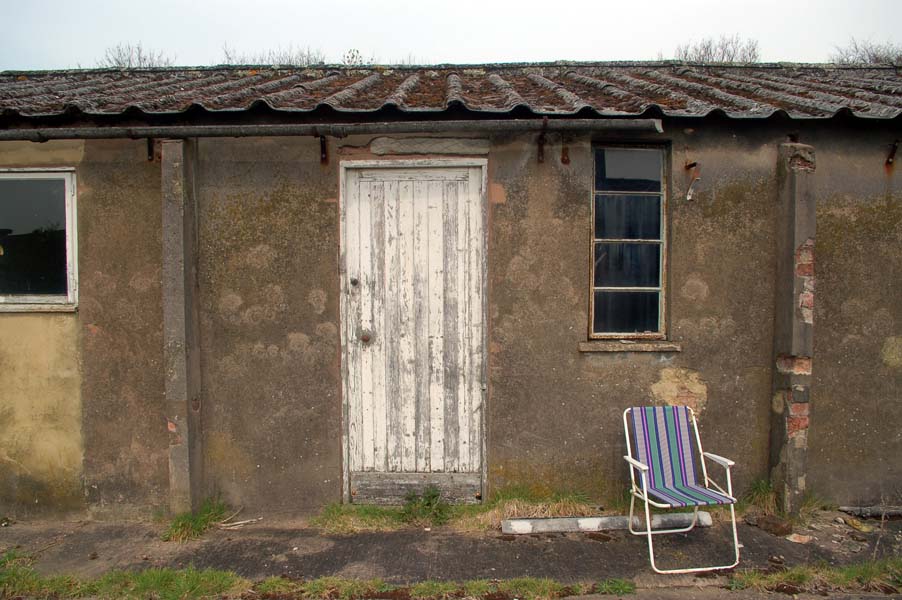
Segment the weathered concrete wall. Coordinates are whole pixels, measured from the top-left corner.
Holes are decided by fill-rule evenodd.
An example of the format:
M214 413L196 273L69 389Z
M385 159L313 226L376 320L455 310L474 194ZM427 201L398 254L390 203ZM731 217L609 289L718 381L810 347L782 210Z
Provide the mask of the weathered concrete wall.
M670 156L668 337L681 351L583 353L578 346L587 339L591 232L592 140L549 135L540 164L534 135L494 138L489 157L488 264L489 385L486 412L489 489L516 483L542 489L577 489L599 497L619 496L625 485L621 412L627 406L649 402L693 404L699 412L705 448L737 459L736 489L767 476L774 324L777 149L794 132L818 154L814 377L811 395L809 490L838 502L899 501L902 469L890 459L902 453L898 392L902 378L902 261L902 196L897 173L884 165L890 142L902 133L864 126L784 123L729 124L665 123ZM343 158L371 158L366 139L345 140L343 155L330 141L330 161L322 166L318 139L201 140L197 171L204 492L256 511L304 511L341 499L341 399L338 290L338 163ZM96 141L0 145L0 164L12 166L76 165L78 174L80 307L75 315L0 315L0 386L4 389L0 442L0 502L142 511L167 504L168 479L162 360L160 162L148 162L145 141ZM684 195L695 174L701 175L690 202Z
M84 158L78 169L78 216L80 293L78 319L80 325L82 368L83 427L85 444L84 479L86 501L96 510L149 514L148 507L166 505L168 489L167 452L168 442L163 407L162 346L160 163L148 161L146 141L86 141Z
M75 314L26 314L0 313L0 506L5 514L12 516L49 511L65 511L81 508L83 501L81 481L84 446L81 425L82 408L78 346L79 330ZM0 167L78 166L84 155L84 142L55 141L42 144L23 142L0 142Z
M709 131L703 136L681 133L673 144L673 191L670 201L670 338L682 345L682 352L580 352L577 346L587 338L591 223L592 157L589 139L569 144L570 165L561 163L559 141L550 140L544 163L537 163L536 144L518 141L499 146L492 155L492 183L503 188L504 201L491 206L490 261L490 396L488 402L489 486L520 484L554 489L573 488L602 497L619 495L624 486L622 411L629 406L652 402L696 405L708 449L739 458L736 481L739 486L766 474L773 308L774 226L772 215L776 145L758 135L739 143L728 135ZM681 165L696 160L703 176L690 203L684 197L690 178Z
M897 125L864 132L851 128L834 133L813 132L805 139L818 149L818 165L816 174L818 206L814 272L816 280L814 320L815 329L808 488L816 494L844 504L902 503L902 408L902 214L902 176L898 163L894 169L885 165L892 141L902 137L902 129Z
M276 139L202 140L199 145L198 186L199 210L199 280L200 290L205 487L209 494L220 493L226 501L252 509L303 510L340 500L341 466L338 278L338 161L322 167L316 138Z
M0 165L12 167L76 166L79 252L79 305L77 313L0 314L0 389L4 389L0 427L0 506L9 502L15 512L47 507L57 511L84 508L138 510L163 503L167 494L165 421L162 417L159 162L148 162L145 141L63 141L43 143L0 143Z
M79 508L82 503L81 481L83 448L81 419L80 375L78 365L78 324L73 314L1 314L0 319L0 388L4 400L0 404L0 505L7 516L52 510L62 511Z

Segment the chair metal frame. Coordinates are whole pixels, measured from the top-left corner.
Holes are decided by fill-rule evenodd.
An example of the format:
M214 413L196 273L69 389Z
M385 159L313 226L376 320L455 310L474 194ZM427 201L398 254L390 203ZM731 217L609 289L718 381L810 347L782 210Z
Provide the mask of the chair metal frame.
M631 534L647 537L651 567L655 572L663 574L678 574L729 569L736 567L739 563L740 553L734 505L737 500L733 494L731 476L731 468L735 463L731 460L709 452L703 452L695 414L691 408L686 407L690 415L704 480L705 487L726 496L732 501L729 505L732 524L732 533L735 556L732 563L724 565L675 569L659 569L655 563L653 535L672 533L684 533L692 530L698 522L698 512L700 504L695 504L691 525L683 528L652 530L651 523L650 505L659 508L683 508L650 499L647 492L648 486L649 466L633 458L629 428L628 417L633 407L626 409L623 414L624 432L626 440L627 454L624 458L629 465L631 482L630 497L631 495L628 527ZM705 458L724 467L726 475L726 491L712 479L708 475ZM638 499L644 502L645 522L645 530L636 530L633 526L635 500ZM636 483L636 470L640 474L641 488Z

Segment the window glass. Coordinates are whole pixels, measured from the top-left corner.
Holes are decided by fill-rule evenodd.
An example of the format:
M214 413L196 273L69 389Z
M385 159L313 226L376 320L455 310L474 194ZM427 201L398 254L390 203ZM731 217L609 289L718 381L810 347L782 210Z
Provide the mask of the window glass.
M611 191L630 191L657 192L661 191L662 160L662 154L659 150L647 149L629 149L607 148L596 151L596 190Z
M609 331L627 333L657 332L659 328L658 320L659 308L659 292L639 291L594 291L594 330L602 332Z
M595 195L595 238L624 239L660 239L661 229L661 197L656 195Z
M13 295L67 295L67 264L65 183L63 179L46 179L0 178L0 294Z
M596 243L595 250L595 287L657 287L659 283L660 259L660 248L659 244L609 243Z
M663 313L665 232L665 189L662 179L664 152L661 148L629 148L613 147L595 149L595 187L593 197L592 285L591 306L592 321L590 333L591 337L664 337Z

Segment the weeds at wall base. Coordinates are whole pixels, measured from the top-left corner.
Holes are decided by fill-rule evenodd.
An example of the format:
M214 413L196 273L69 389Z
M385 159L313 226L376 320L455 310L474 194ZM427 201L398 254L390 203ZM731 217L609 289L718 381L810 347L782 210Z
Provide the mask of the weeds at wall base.
M198 538L205 532L226 517L228 507L222 500L208 497L197 511L180 514L173 519L162 537L163 541L175 541L182 542Z

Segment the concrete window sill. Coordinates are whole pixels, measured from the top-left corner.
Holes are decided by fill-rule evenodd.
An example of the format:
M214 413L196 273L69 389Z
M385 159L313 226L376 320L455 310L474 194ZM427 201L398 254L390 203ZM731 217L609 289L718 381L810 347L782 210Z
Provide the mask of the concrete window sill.
M682 351L681 345L675 342L651 340L647 341L596 340L579 342L579 352L678 352Z
M51 303L43 304L13 303L5 304L0 302L0 313L73 313L77 312L77 305L68 303L53 304Z

